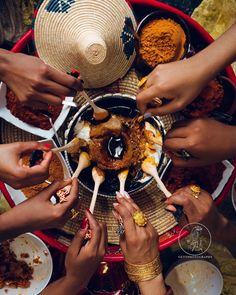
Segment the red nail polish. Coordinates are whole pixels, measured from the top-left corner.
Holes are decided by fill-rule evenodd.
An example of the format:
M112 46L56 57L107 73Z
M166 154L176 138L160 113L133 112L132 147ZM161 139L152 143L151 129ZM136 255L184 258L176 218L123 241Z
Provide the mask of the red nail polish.
M46 143L42 146L46 149L51 149L52 148L52 144L50 143Z
M83 229L85 229L88 224L88 218L84 217L81 223L81 224L80 228Z
M71 75L76 78L78 78L80 76L80 72L77 70L73 69L71 72Z
M86 211L90 213L91 214L92 214L89 208L86 208Z

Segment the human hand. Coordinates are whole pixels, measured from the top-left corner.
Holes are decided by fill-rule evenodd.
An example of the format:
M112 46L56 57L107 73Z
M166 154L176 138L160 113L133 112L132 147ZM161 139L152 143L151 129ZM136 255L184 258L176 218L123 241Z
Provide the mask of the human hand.
M32 223L37 226L37 229L45 229L49 228L60 227L64 225L67 220L71 217L71 209L77 206L78 200L78 183L77 179L62 181L55 181L45 189L35 196L18 205L18 210L22 212L21 214L26 217L28 216L27 220L31 220ZM67 195L66 199L67 201L62 203L52 204L50 198L59 190L71 184L71 187L69 195ZM35 215L32 221L32 211ZM20 207L22 204L22 208Z
M76 179L73 179L73 181L69 180L60 182L56 181L49 186L34 197L30 198L14 207L0 216L1 220L0 225L0 241L15 237L23 233L36 230L52 228L59 227L63 226L67 220L71 217L71 209L77 206L78 198L78 183ZM53 205L50 199L57 191L66 186L72 184L71 189L66 202L60 203Z
M49 167L52 156L52 154L49 150L48 146L43 143L37 142L15 142L17 143L5 144L0 144L0 155L1 153L0 162L0 177L1 181L5 182L14 188L18 189L24 187L29 186L43 182L48 176ZM29 153L37 149L45 151L43 159L41 163L32 167L25 166L22 162L21 155L25 153Z
M163 115L179 111L183 109L195 99L207 83L209 79L205 76L200 64L193 57L188 59L159 65L148 75L148 79L146 83L146 88L137 95L137 104L139 109L142 113L147 112L158 115ZM170 101L162 106L158 106L154 108L148 108L148 105L155 97L168 99Z
M177 190L172 196L165 201L167 205L166 209L170 211L175 212L176 210L174 206L179 205L183 207L183 210L189 224L194 223L200 223L206 226L206 227L210 232L214 240L215 239L219 239L221 230L224 227L225 221L224 217L218 212L216 207L210 194L202 189L197 199L191 193L190 185Z
M83 245L84 238L86 233L88 229L88 224L85 228L78 231L73 240L71 245L68 250L65 261L66 273L66 277L71 283L76 282L76 284L82 288L87 286L90 279L98 267L104 256L106 252L107 246L107 234L106 225L99 223L87 209L85 212L85 214L88 220L89 228L91 231L91 239L87 241L85 245Z
M60 105L65 96L74 96L78 90L82 90L83 86L80 80L73 77L67 74L57 70L47 65L39 58L19 53L9 53L5 55L6 64L1 74L2 81L14 92L20 102L39 109L44 109L47 104Z
M135 211L139 210L139 208L130 197L127 193L123 194L117 193L117 199L118 203L113 204L115 209L114 214L118 222L120 217L123 221L125 230L125 235L121 235L120 240L120 245L125 258L125 261L132 264L144 264L148 263L152 261L157 257L159 253L158 246L158 236L157 232L154 228L149 221L145 227L140 227L136 225L133 219L133 215Z
M125 231L124 235L120 235L120 246L124 255L126 263L136 265L144 265L152 262L159 256L158 241L158 236L157 232L153 227L149 221L147 223L145 227L141 227L136 225L133 218L133 215L135 211L139 210L139 208L133 201L130 197L126 191L124 194L117 193L117 199L118 203L113 204L115 210L113 213L118 222L123 221ZM166 294L166 289L163 277L161 272L154 277L148 280L141 280L137 282L142 295L150 295L148 294L162 295ZM159 266L156 267L161 267L159 260Z
M98 223L89 211L86 211L85 214L89 222L90 229L92 230L92 234L91 239L84 244L84 238L88 229L88 225L83 229L79 230L76 234L67 252L65 262L66 271L66 275L60 279L54 282L47 286L47 288L42 291L42 295L54 294L61 295L68 294L73 295L80 294L84 294L83 290L87 285L90 279L98 267L102 259L105 254L107 245L107 233L105 225Z
M222 161L223 160L234 157L236 154L236 127L223 124L213 119L207 118L202 119L198 119L190 121L186 121L178 122L167 134L165 138L163 147L165 151L171 158L175 166L187 167L202 166ZM186 150L192 157L187 160L185 160L176 154L182 150Z

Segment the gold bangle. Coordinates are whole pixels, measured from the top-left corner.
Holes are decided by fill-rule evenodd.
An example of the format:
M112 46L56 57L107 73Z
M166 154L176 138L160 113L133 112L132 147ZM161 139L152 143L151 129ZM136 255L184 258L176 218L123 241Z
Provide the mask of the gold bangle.
M136 283L150 280L158 276L162 271L162 266L161 264L159 254L152 262L145 264L140 265L132 264L125 262L125 270L130 280L136 282Z

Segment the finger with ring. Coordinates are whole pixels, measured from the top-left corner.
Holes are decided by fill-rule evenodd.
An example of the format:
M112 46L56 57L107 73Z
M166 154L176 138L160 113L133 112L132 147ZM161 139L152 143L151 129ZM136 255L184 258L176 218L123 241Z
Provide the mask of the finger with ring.
M117 235L120 236L124 235L125 231L123 220L120 218L119 220L118 227L116 231Z
M192 157L190 153L183 149L179 152L179 153L182 158L187 161L188 160Z
M148 76L146 76L142 78L138 83L138 87L142 89L146 89L147 88L146 83L148 79Z
M197 200L201 192L201 190L200 186L196 185L191 185L190 188L192 196L196 198Z
M78 215L79 213L80 212L75 209L71 209L71 218L70 219L72 220L76 218Z
M140 210L136 210L133 215L133 219L136 225L140 227L142 227L146 226L148 220L146 215Z

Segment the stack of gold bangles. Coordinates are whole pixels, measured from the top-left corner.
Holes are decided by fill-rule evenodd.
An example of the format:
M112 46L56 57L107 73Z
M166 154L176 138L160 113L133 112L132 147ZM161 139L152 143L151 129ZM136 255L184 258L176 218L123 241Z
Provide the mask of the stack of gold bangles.
M148 263L144 264L133 264L125 262L125 270L130 280L136 282L136 283L153 279L154 278L159 275L162 271L162 266L160 260L160 256L158 255L154 260ZM135 211L133 215L133 219L136 225L140 227L144 227L146 226L148 221L147 216L139 209Z
M136 283L146 281L151 280L159 275L162 271L162 266L161 264L159 254L153 261L145 264L140 265L132 264L125 262L125 270L130 280L136 282Z

